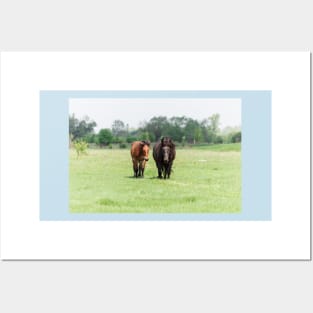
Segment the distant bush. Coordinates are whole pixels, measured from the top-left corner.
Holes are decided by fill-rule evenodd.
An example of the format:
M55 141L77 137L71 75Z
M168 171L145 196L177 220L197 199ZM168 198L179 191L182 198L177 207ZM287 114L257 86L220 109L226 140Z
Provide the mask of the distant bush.
M233 134L231 138L231 141L232 143L241 142L241 132L237 132Z
M129 143L131 143L137 140L138 139L134 136L129 136L126 138L126 142Z
M146 140L150 141L151 139L149 135L149 132L147 131L142 132L139 136L139 139L142 140Z
M124 140L124 138L116 136L114 138L113 136L112 142L115 143L119 144L123 142Z
M74 147L77 154L77 159L80 155L84 154L87 154L88 143L84 141L80 140L82 141L75 141L73 144Z
M216 136L214 140L214 143L217 144L222 144L223 142L223 137L221 136Z
M109 144L108 147L110 149L114 148L113 147L112 144Z
M127 144L125 143L120 143L119 146L122 150L123 149L127 148Z
M101 129L98 134L97 139L97 143L101 146L103 146L108 145L112 143L113 136L110 129Z
M87 142L88 143L95 143L96 141L96 135L94 134L90 134L86 135L83 139L83 141Z

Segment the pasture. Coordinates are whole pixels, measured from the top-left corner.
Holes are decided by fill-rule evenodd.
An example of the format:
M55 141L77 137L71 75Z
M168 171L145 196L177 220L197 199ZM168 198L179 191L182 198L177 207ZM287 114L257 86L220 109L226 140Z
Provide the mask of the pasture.
M133 178L133 169L129 149L89 149L88 154L77 158L74 150L70 149L69 154L69 184L70 212L75 213L235 213L241 211L241 161L240 144L219 144L221 145L203 146L177 149L171 178L167 180L157 179L157 170L152 155L152 147L149 152L150 159L146 166L144 178Z

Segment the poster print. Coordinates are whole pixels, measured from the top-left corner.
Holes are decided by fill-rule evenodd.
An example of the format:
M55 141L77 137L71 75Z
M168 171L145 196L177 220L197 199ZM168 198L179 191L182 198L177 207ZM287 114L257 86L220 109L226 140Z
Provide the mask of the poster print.
M92 244L85 249L64 251L61 246L43 253L36 248L38 242L27 242L35 248L20 254L17 243L11 246L10 239L4 239L4 247L17 247L5 255L18 258L23 257L41 258L122 259L275 259L292 257L292 252L303 258L307 255L307 240L302 241L303 249L297 254L295 248L278 253L264 246L264 242L275 242L275 229L284 228L280 221L286 219L288 209L282 216L276 202L279 192L275 185L275 170L279 168L272 149L277 133L276 128L281 121L275 113L291 90L286 87L290 84L303 91L299 100L304 110L308 108L309 53L281 53L279 62L278 53L58 53L4 53L2 57L3 75L9 78L2 84L5 91L2 101L6 107L16 96L8 97L13 88L10 84L11 72L19 72L20 82L15 84L23 91L32 109L24 112L37 121L27 128L34 133L39 133L39 141L30 139L39 158L29 161L38 172L37 183L27 186L34 197L25 219L35 225L33 233L44 233L43 238L56 228L60 230L54 241L59 242L66 238L72 242L78 242L83 228ZM280 69L287 61L295 74L302 74L302 86L291 76L286 79L283 93ZM307 225L299 235L303 239L310 226L304 218L309 212L304 205L298 216L299 222ZM251 237L256 239L263 248L249 250ZM167 249L174 243L188 242L187 248ZM253 71L248 65L257 61L269 65L262 68L259 64ZM10 233L11 227L3 222L4 233ZM178 69L184 63L185 75L179 75ZM101 243L104 237L105 251L96 249ZM32 74L26 60L33 60ZM26 75L34 75L34 80L26 82ZM235 251L228 247L231 243L239 248ZM152 243L148 248L142 249L148 242ZM288 101L283 104L288 112ZM50 60L54 61L55 69L51 65ZM210 249L202 249L206 244ZM145 68L148 61L150 69Z

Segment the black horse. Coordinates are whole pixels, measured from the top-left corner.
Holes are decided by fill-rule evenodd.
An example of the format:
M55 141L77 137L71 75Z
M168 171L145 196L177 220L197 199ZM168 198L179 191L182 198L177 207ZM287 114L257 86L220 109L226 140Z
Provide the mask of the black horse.
M160 142L158 142L154 145L153 150L153 157L156 163L156 165L158 169L158 178L162 178L162 175L164 179L169 178L172 170L172 165L176 155L176 152L175 145L170 137L163 137Z

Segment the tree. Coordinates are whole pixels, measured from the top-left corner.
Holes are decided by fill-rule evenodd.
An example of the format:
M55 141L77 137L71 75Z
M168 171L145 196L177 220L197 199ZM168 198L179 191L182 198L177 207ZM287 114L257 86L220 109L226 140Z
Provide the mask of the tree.
M129 136L126 138L126 142L129 143L131 143L137 140L137 137L133 136Z
M232 143L241 142L241 132L237 132L233 134L232 133L231 140Z
M142 126L142 131L147 131L149 132L149 136L153 138L153 140L157 140L156 141L160 139L162 135L166 135L168 131L169 127L169 123L166 116L159 116L158 117L154 117L147 122L143 128Z
M200 127L202 135L202 139L203 141L208 143L212 142L211 133L210 134L209 128L210 122L209 124L209 119L205 119L200 122Z
M69 116L69 133L73 140L76 140L85 138L86 136L94 133L94 129L97 125L96 123L87 116L80 120L76 118L74 114L73 114Z
M124 142L122 141L126 138L113 136L112 139L112 141L110 142L115 143L119 143Z
M150 139L149 132L147 131L143 132L142 132L139 139L141 140L145 140L149 141Z
M219 114L214 114L209 117L210 127L211 131L216 135L219 129L219 125L220 121L219 122L220 116Z
M182 136L181 141L183 148L185 146L186 142L186 137L184 136Z
M127 131L126 132L126 128L124 122L120 120L115 120L112 125L112 132L113 136L117 137L121 136L125 136Z
M83 140L87 142L88 143L96 143L96 134L92 133L93 134L89 134L85 136Z
M110 144L112 142L113 138L112 131L111 133L110 129L101 129L98 134L97 139L99 145L102 146Z
M71 137L73 141L74 139L74 135L76 132L77 126L78 128L79 121L80 120L76 119L74 114L73 114L69 116L69 129L70 137Z
M189 118L187 123L184 129L184 133L188 142L191 143L195 144L197 142L201 140L201 138L202 138L200 125L198 121L191 118Z
M213 143L216 141L217 135L219 131L219 123L220 115L218 114L214 114L206 119L204 119L201 123L202 135L204 140L208 143Z
M217 135L214 140L214 143L217 144L222 144L223 142L223 137L219 135Z
M175 116L170 118L169 123L170 123L168 131L168 135L175 141L181 142L182 138L184 135L184 128L186 125L188 120L185 116L177 117Z
M198 126L195 128L194 135L195 142L201 142L203 139L202 130L201 132L201 128L202 127Z

